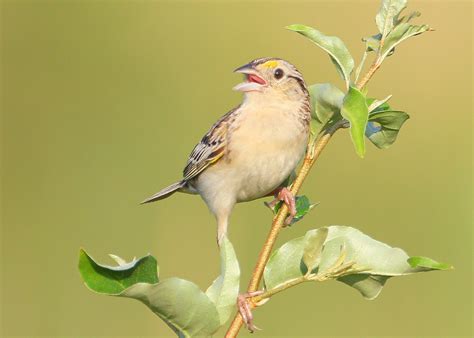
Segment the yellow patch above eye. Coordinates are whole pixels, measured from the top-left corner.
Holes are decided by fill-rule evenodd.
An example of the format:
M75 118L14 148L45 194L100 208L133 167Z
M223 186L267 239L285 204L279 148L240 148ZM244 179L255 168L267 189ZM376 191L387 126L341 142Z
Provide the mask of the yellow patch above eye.
M278 62L274 60L271 60L266 62L262 65L265 67L269 68L273 68L277 67L278 63Z

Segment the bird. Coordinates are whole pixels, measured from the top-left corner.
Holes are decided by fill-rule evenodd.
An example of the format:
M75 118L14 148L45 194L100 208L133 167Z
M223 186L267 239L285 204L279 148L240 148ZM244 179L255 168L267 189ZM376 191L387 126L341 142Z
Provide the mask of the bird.
M243 93L242 103L221 117L209 130L191 152L181 179L144 200L142 204L153 202L166 198L177 192L199 194L217 220L217 241L220 245L227 234L230 215L236 203L251 201L267 196L276 196L271 206L280 201L288 205L289 215L285 221L288 225L296 213L295 198L286 184L291 175L304 155L310 133L310 96L302 75L294 65L280 58L267 57L255 59L233 71L244 75L244 82L238 84L233 89Z

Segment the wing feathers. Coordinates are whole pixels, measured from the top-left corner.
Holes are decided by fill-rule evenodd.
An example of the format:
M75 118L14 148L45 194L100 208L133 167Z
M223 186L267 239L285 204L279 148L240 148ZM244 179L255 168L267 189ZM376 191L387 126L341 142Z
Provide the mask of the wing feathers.
M198 175L210 165L218 161L225 153L227 144L228 132L228 125L233 120L232 118L238 108L232 110L225 115L214 124L209 131L194 148L189 158L186 166L183 172L184 180L192 179Z

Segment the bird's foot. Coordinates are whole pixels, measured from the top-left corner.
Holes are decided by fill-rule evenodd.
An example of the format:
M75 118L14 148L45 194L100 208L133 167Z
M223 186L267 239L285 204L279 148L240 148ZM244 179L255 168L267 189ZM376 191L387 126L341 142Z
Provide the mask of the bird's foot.
M253 319L252 308L258 305L250 302L248 299L263 294L263 291L255 291L253 292L249 292L239 295L237 299L237 303L238 309L246 326L248 330L252 333L256 330L261 330L253 324Z
M285 225L290 225L293 219L297 212L296 207L295 196L287 187L283 187L276 190L275 195L275 199L270 202L265 202L266 206L273 210L275 206L278 202L283 201L283 203L287 205L289 211L289 215L285 220Z

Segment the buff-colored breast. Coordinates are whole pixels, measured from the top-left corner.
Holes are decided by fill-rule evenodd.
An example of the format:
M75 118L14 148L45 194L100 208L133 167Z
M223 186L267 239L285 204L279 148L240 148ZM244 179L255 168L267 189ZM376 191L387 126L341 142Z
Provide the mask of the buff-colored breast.
M308 134L308 127L296 117L298 107L291 105L286 105L261 106L253 104L249 107L244 104L241 111L228 131L228 147L223 158L203 172L197 179L195 184L198 191L212 210L237 202L253 200L268 194L280 186L295 168L303 155L307 144Z

